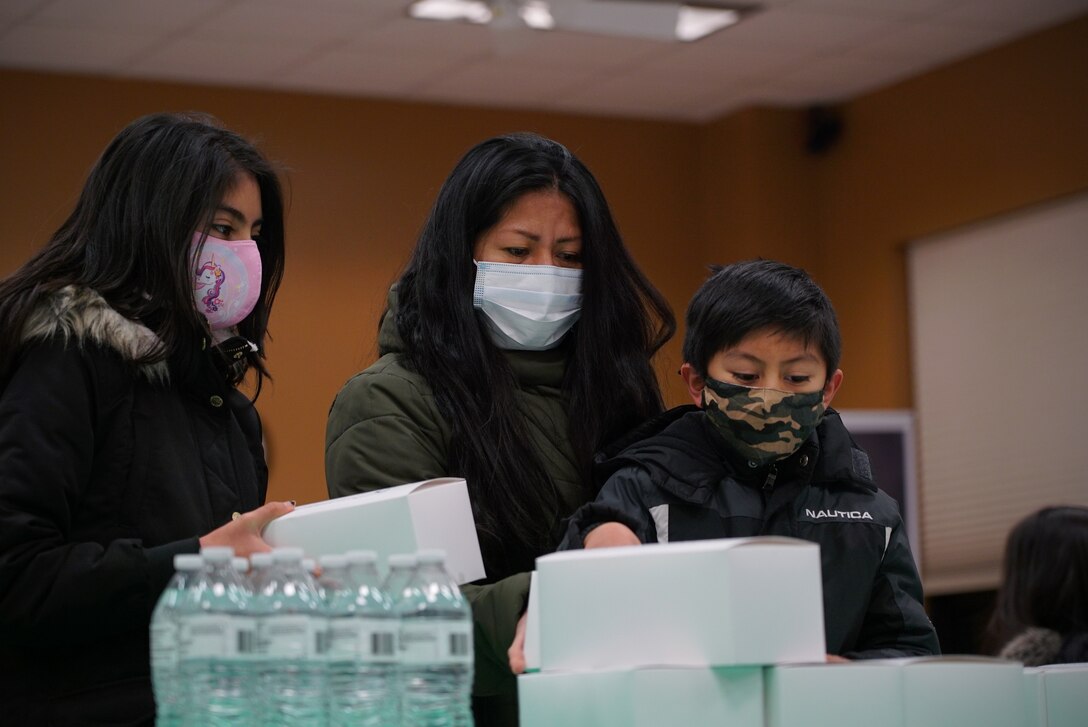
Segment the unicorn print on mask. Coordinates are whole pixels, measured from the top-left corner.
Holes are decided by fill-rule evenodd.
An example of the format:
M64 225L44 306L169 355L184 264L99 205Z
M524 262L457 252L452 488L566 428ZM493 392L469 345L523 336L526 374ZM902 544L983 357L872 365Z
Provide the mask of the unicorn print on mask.
M194 285L194 291L203 290L208 291L199 301L204 307L203 313L210 314L217 312L223 301L218 297L225 278L225 274L220 266L213 259L203 264L197 273Z
M261 294L262 267L259 249L255 240L227 241L212 237L205 237L199 232L193 236L192 260L194 300L198 311L207 319L210 329L214 331L233 327L246 318L253 310Z

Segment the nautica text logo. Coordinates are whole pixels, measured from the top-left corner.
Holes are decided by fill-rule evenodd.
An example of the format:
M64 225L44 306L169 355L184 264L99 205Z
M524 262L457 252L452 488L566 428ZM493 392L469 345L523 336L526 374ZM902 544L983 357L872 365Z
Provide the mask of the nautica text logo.
M835 518L869 520L874 520L869 512L855 511L823 510L812 510L806 508L805 512L807 516L816 519Z

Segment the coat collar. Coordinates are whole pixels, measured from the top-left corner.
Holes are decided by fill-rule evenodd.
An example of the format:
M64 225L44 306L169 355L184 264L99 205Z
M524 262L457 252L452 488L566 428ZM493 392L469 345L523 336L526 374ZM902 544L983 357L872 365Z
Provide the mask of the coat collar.
M169 380L169 369L166 360L146 362L146 358L160 351L162 343L155 333L141 323L127 318L111 307L99 293L91 289L69 284L45 297L28 318L23 330L21 340L27 342L59 337L66 341L74 341L81 347L90 342L113 350L124 360L134 364L138 372L149 381L163 384Z

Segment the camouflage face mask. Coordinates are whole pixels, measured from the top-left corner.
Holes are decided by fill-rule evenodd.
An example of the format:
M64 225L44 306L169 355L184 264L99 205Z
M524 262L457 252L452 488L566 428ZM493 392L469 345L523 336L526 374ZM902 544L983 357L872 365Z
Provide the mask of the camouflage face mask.
M795 452L817 427L825 410L822 391L796 394L765 388L750 388L706 378L702 396L704 409L712 423L731 448L746 459L764 465L786 457Z

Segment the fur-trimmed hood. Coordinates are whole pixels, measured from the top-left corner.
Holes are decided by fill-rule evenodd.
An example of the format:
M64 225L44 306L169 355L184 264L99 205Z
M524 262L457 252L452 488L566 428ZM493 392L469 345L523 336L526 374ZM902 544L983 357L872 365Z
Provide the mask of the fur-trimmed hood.
M161 340L148 328L139 322L126 318L110 306L100 294L88 288L69 285L44 298L26 321L21 339L25 342L60 337L66 342L73 340L82 347L89 341L116 351L124 360L136 364L138 371L151 382L166 382L169 378L169 369L165 360L152 363L139 363L140 359L161 349Z
M1054 662L1062 644L1062 636L1056 632L1048 629L1037 627L1031 627L1026 629L1004 646L999 655L1004 658L1022 662L1026 666L1037 666L1049 664Z

